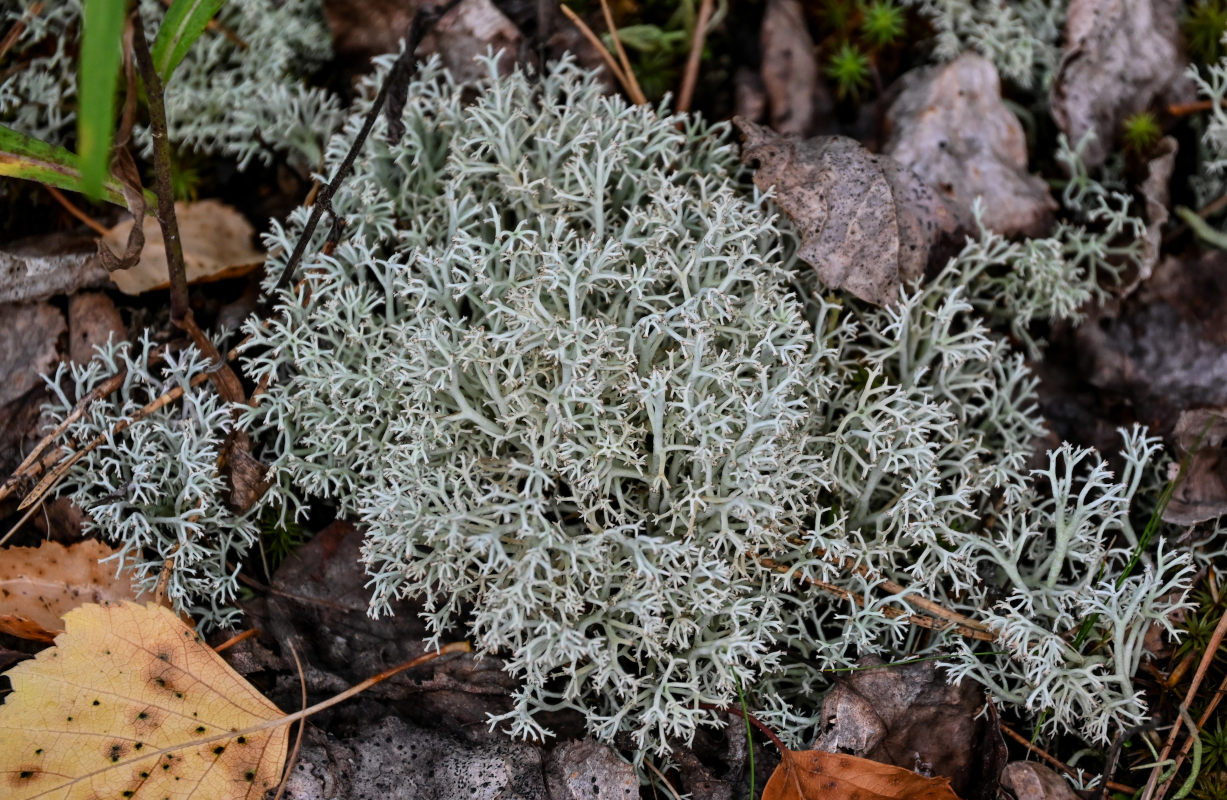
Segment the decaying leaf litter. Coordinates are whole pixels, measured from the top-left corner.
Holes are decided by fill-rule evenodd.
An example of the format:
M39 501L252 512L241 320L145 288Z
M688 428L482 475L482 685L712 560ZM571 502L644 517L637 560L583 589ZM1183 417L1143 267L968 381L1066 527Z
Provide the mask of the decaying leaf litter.
M830 289L842 288L870 302L890 306L908 280L916 280L976 225L972 200L981 197L980 224L1005 234L1044 232L1058 203L1025 148L1026 136L988 59L970 54L943 66L897 72L898 85L866 98L854 122L824 77L830 30L797 2L770 0L762 20L761 66L737 63L747 160L757 161L756 181L775 190L780 207L800 227L802 253ZM1167 165L1150 169L1152 188L1125 169L1122 188L1145 199L1148 255L1118 293L1089 309L1082 326L1052 328L1042 401L1057 437L1112 447L1112 427L1139 418L1172 438L1175 478L1183 460L1187 474L1167 506L1166 519L1186 526L1216 518L1223 508L1219 387L1224 343L1214 332L1219 284L1214 249L1202 251L1169 224L1166 249L1158 251L1176 147L1168 147ZM616 797L629 791L631 771L601 746L578 745L549 750L505 743L482 730L485 715L505 706L511 687L495 663L459 659L443 664L427 682L403 679L382 685L381 703L336 708L320 723L351 737L339 744L312 732L289 796L398 791L341 766L348 757L379 773L396 765L395 748L423 749L446 763L447 784L430 784L431 797L473 796L467 785L491 784L525 797L588 797L595 785ZM342 526L324 529L261 588L244 609L265 634L235 647L235 663L268 681L283 698L297 693L285 652L292 642L306 654L305 681L312 692L336 692L421 648L426 632L409 609L389 620L367 621L354 532ZM1052 116L1063 133L1079 144L1092 126L1099 135L1080 151L1091 167L1118 153L1119 130L1129 115L1190 101L1175 3L1129 3L1070 3L1061 55L1050 78ZM31 377L61 357L78 357L83 343L124 331L124 322L159 313L157 302L113 315L103 304L105 323L91 322L76 293L66 306L56 298L99 283L84 254L73 260L26 243L3 254L14 277L2 289L16 300L43 301L3 309L23 321L13 364L0 417L11 421L1 433L14 464L38 437L37 408L42 398ZM979 785L979 792L1003 783L1021 797L1054 797L1067 789L1036 764L1000 764L1000 735L980 724L968 749L982 755L976 764L949 765L887 732L910 723L908 710L940 671L867 665L829 695L831 728L817 745ZM514 45L525 58L522 40L585 42L565 25L547 40L530 11L468 1L426 42L458 66L487 44ZM720 761L746 752L727 741L738 732L732 725L671 774L681 790L733 798L748 790L745 764ZM387 48L387 23L368 23L365 35L335 2L327 9L342 52L357 60ZM937 700L935 728L969 726L983 708L971 698ZM233 289L214 298L197 286L194 299L203 318L249 302ZM876 674L903 684L903 710L874 708L893 690L862 686ZM759 124L768 122L782 134L852 133L855 138L780 139ZM384 722L382 743L368 723L393 702L403 718ZM1196 139L1173 121L1174 145L1196 149ZM712 107L731 111L732 92L713 87ZM563 720L556 728L579 739L583 725ZM794 777L795 797L816 796ZM600 60L589 48L580 57L595 66ZM881 796L920 797L919 790ZM755 743L760 771L766 753ZM634 14L617 8L620 24ZM55 271L58 283L37 277ZM576 782L576 773L601 777ZM600 31L599 12L588 19Z

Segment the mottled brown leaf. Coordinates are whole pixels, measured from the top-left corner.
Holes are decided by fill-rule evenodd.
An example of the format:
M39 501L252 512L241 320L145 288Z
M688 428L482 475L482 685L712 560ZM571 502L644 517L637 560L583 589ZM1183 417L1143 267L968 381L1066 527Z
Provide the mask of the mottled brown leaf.
M762 189L774 188L776 202L796 224L803 238L799 256L816 269L819 277L828 287L843 289L868 302L884 306L898 302L900 286L922 277L931 247L942 232L954 229L954 219L943 201L914 174L890 158L872 154L853 139L834 135L799 141L783 137L762 126L737 118L735 122L745 138L741 160L757 166L753 182Z

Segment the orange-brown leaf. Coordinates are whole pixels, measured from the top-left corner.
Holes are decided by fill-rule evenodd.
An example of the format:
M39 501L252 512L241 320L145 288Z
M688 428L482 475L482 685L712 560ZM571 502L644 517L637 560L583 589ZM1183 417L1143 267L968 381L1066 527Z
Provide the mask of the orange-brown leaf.
M91 538L67 547L57 542L45 541L38 547L14 547L0 550L0 631L23 638L50 642L63 628L62 617L69 610L85 603L115 603L136 598L140 590L134 585L129 569L117 574L115 562L100 564L101 560L114 555L116 551Z
M58 800L198 798L213 800L259 800L278 780L286 758L288 729L281 711L241 677L172 612L164 607L126 602L115 606L84 605L65 614L66 632L56 638L56 645L7 672L14 689L0 710L0 796L14 800L54 797Z
M848 755L818 751L784 751L782 761L770 778L762 796L762 800L959 800L946 778L928 778L901 768Z

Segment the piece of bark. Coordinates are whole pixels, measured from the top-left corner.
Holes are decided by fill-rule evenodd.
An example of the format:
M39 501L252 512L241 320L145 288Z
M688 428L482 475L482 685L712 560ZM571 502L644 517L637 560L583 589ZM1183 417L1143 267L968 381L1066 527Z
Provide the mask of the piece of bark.
M47 303L9 304L0 306L0 406L6 405L42 384L41 374L51 373L59 359L57 346L59 338L67 331L64 316L58 309Z
M610 798L628 800L639 797L639 782L632 766L620 758L610 747L591 738L564 744L554 750L545 767L546 783L551 800L606 800Z
M807 29L801 0L768 0L760 32L761 64L760 72L767 99L770 127L785 135L809 136L815 134L820 121L830 116L833 108L831 97L820 77L815 44Z
M919 177L887 156L875 156L850 137L828 136L799 141L785 138L760 125L736 117L734 121L744 136L741 158L746 164L757 164L753 182L763 190L774 189L775 201L798 227L802 240L799 257L814 267L826 287L843 289L866 301L883 307L899 301L900 287L918 280L924 273L932 245L958 225L944 202Z
M968 53L951 62L908 73L903 79L901 91L886 114L891 136L883 152L920 176L948 202L963 224L970 222L972 202L982 197L982 223L1002 235L1040 235L1051 225L1056 205L1042 179L1027 172L1026 136L1018 119L1002 102L999 76L993 64L981 56Z
M1180 42L1179 18L1181 3L1177 0L1070 0L1066 21L1064 53L1053 82L1050 97L1052 117L1075 145L1092 129L1097 136L1083 151L1083 160L1089 167L1099 166L1113 150L1124 118L1149 108L1156 101L1167 103L1191 99L1194 90L1185 73L1187 65Z
M98 258L95 238L61 234L53 234L17 242L0 251L0 304L43 300L57 295L70 294L82 288L96 288L110 285L109 274Z
M91 360L96 353L96 348L104 346L110 341L121 342L127 338L126 329L119 311L109 296L101 292L80 292L70 297L68 306L69 358L73 363L83 364Z

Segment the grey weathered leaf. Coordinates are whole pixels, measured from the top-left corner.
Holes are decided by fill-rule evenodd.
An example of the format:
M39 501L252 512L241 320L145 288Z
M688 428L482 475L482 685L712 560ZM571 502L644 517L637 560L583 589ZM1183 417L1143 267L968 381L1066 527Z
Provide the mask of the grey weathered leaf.
M1180 46L1179 15L1181 7L1179 0L1071 0L1066 19L1065 52L1052 85L1050 102L1054 119L1071 140L1077 142L1092 129L1097 134L1082 155L1087 166L1098 166L1111 151L1123 119L1145 109L1159 97L1171 102L1191 96L1191 85L1185 75L1187 64Z
M775 200L797 226L803 238L799 256L814 267L823 283L832 288L841 288L870 303L886 306L897 302L901 285L919 279L925 270L931 246L943 232L955 229L955 219L945 204L921 179L889 157L874 155L852 139L840 136L818 137L800 141L783 137L764 127L736 117L734 121L745 137L741 159L748 164L758 163L753 182L762 189L775 188Z
M1163 514L1164 521L1180 525L1190 525L1215 519L1227 513L1227 452L1223 449L1227 438L1227 408L1212 409L1195 409L1183 412L1179 417L1173 434L1179 457L1188 459L1184 477L1176 486L1171 499Z
M999 75L993 64L981 56L968 53L951 62L909 73L904 77L902 90L886 114L891 133L884 152L917 174L946 199L964 221L969 220L971 205L977 196L983 198L983 223L1003 235L1022 233L1039 236L1050 224L1056 205L1042 179L1027 172L1027 146L1023 126L1002 101Z

